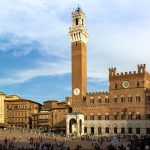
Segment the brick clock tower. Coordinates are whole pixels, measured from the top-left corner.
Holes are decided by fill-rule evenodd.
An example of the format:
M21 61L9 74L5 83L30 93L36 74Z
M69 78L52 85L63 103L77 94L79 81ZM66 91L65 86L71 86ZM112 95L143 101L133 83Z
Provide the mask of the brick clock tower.
M71 41L72 53L72 102L73 104L77 104L83 100L85 98L87 90L87 71L86 50L87 44L88 32L85 25L85 19L86 17L84 13L79 6L73 13L72 11L72 25L69 29L69 33Z

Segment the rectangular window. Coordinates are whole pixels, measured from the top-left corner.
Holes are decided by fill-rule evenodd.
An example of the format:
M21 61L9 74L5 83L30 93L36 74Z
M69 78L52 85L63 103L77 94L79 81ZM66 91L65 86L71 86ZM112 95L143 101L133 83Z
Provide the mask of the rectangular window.
M150 120L150 114L146 114L146 120Z
M105 115L105 120L109 120L109 115Z
M83 100L81 101L86 102L86 96L83 96Z
M132 120L132 114L128 114L128 120Z
M105 133L109 133L109 128L107 126L105 129Z
M147 135L150 134L150 128L146 128L146 133Z
M122 127L121 130L121 134L124 134L125 132L125 128Z
M140 102L141 98L140 96L136 96L136 102Z
M114 115L114 120L118 120L118 115Z
M125 103L125 97L121 97L121 102L124 103Z
M114 131L114 133L117 134L117 128L115 126Z
M115 83L115 89L119 88L117 87L117 83Z
M146 96L146 102L150 102L150 96Z
M141 86L140 85L139 81L137 81L137 87Z
M140 114L136 114L136 120L140 120L141 118Z
M136 134L140 134L140 128L136 128Z
M114 98L114 103L117 103L118 101L118 99L116 98Z
M101 135L101 127L98 127L98 135Z
M128 128L128 134L132 134L132 128Z
M87 133L87 127L84 127L84 133Z
M132 103L130 102L132 102L132 97L128 97L128 102Z
M83 116L86 118L83 119L87 120L87 115Z
M94 115L90 115L90 120L94 120Z
M98 98L98 103L101 103L101 98Z
M90 99L90 103L94 104L94 99Z
M102 119L101 115L98 115L98 120L101 120Z

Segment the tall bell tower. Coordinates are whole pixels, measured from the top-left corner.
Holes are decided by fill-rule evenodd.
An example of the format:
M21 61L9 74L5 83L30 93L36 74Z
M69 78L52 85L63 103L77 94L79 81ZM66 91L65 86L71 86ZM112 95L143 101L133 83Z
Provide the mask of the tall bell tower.
M76 103L81 102L86 95L87 89L87 52L86 54L87 44L88 32L86 28L86 23L85 21L86 17L84 13L79 6L73 13L72 11L72 25L69 29L69 33L71 41L72 51L72 99L73 101L71 102Z

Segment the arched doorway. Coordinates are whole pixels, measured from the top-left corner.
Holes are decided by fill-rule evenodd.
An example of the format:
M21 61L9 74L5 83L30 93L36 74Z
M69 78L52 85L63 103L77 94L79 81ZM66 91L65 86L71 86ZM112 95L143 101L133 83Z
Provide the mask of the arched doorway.
M98 127L98 135L101 135L102 134L102 130L101 127Z
M87 127L84 127L84 133L87 133Z
M79 123L79 132L81 136L82 130L82 120L80 118Z
M73 134L77 134L77 121L74 119L70 119L69 124L69 132Z
M94 135L94 127L91 127L91 135Z

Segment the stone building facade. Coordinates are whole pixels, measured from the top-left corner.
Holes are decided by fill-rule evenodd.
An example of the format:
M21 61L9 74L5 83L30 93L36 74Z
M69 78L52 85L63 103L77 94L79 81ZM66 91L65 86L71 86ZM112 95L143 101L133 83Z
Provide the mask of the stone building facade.
M20 97L16 95L7 95L4 93L0 92L0 127L4 127L5 126L4 117L5 116L4 111L5 113L4 108L4 102L7 101L12 101L20 99Z
M27 128L32 128L32 116L33 114L37 114L40 110L41 108L41 104L38 103L30 100L22 99L18 99L20 100L11 101L7 100L6 102L5 100L5 122L6 126L20 127Z
M146 134L150 134L150 74L147 72L145 64L141 64L137 66L137 71L121 73L118 73L116 68L109 68L109 91L103 92L87 92L87 64L86 59L87 51L86 47L87 44L88 32L86 28L86 17L83 11L78 7L72 14L72 25L69 29L69 33L71 41L72 55L72 98L70 98L71 102L70 103L74 114L68 114L66 119L67 131L67 135L74 134L80 135L85 133L95 135L102 135L106 136L120 134L131 134L142 135ZM75 117L75 115L77 119L82 114L84 114L84 120L81 119L81 125L79 122ZM84 128L84 132L80 130ZM74 119L74 121L71 120Z

